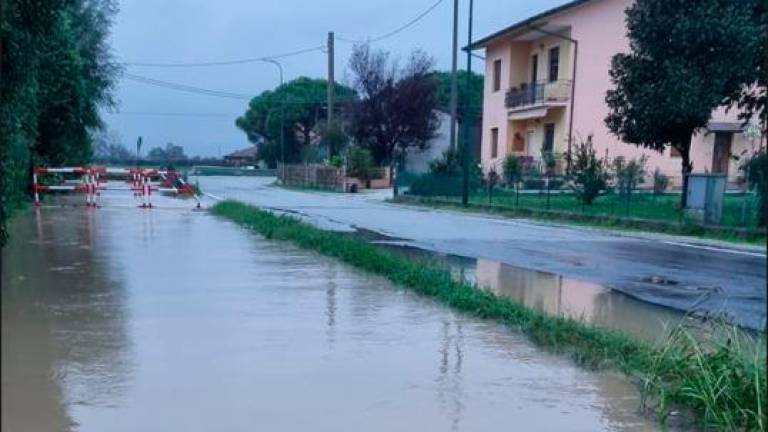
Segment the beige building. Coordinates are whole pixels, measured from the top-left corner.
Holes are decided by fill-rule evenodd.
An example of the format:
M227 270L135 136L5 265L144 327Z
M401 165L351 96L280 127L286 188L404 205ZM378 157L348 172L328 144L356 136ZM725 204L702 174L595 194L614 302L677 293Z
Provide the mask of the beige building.
M622 142L607 129L603 122L609 110L605 102L606 91L611 87L609 72L611 59L614 54L628 51L624 10L631 5L631 0L576 0L524 20L479 40L471 46L475 49L485 49L486 64L481 147L481 160L485 170L494 168L499 172L505 155L514 154L540 160L542 151L555 153L560 171L565 167L564 156L571 145L591 135L599 155L628 158L648 155L647 169L651 174L656 168L673 179L673 184L680 185L681 160L674 150L666 149L663 154ZM714 111L709 126L692 137L692 159L694 172L726 173L732 186L738 184L740 175L738 158L764 145L764 138L748 138L735 110L721 110Z

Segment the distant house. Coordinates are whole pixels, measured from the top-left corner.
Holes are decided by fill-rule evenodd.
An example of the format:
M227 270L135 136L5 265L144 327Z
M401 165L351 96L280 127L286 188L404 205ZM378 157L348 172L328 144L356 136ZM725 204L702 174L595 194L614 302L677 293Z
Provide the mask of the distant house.
M444 153L450 148L450 115L442 110L437 110L439 125L434 136L427 144L423 150L416 147L410 147L406 149L405 164L405 170L410 173L419 174L428 172L430 163L435 160L441 158ZM473 119L474 125L472 129L473 142L475 143L473 156L476 161L480 161L480 130L479 126L483 120L479 113L477 118ZM456 134L457 132L457 143L461 136L462 124L457 122Z
M223 159L226 164L232 166L236 166L255 165L257 160L258 151L256 146L255 146L244 149L238 150L229 154L225 155Z

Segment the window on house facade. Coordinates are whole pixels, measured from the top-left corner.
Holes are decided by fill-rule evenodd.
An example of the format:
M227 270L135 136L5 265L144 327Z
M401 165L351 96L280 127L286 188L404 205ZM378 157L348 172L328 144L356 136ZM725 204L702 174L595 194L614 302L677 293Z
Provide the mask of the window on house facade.
M538 59L538 55L534 54L531 59L531 83L535 83L537 80Z
M559 61L560 47L554 47L549 50L549 82L553 82L558 80L559 72Z
M499 139L498 137L499 133L498 128L492 128L491 131L491 158L497 158L498 156L498 143Z
M495 59L493 65L493 91L499 91L500 89L501 67L501 59Z
M544 125L544 139L542 145L542 151L547 152L553 152L554 148L555 123L549 123Z

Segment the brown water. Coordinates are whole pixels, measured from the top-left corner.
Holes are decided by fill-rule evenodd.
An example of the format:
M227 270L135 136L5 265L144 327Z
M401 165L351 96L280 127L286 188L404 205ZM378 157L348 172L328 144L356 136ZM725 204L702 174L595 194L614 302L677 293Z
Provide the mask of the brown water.
M387 249L415 258L435 262L448 268L456 277L492 291L498 295L510 298L537 310L553 315L568 317L614 329L655 343L665 337L671 328L682 322L694 327L698 322L678 311L641 301L625 294L594 283L567 278L556 274L526 269L483 258L476 259L435 253L411 247L401 241L373 240Z
M565 358L541 351L519 334L494 323L467 317L330 259L280 243L268 241L209 214L171 207L169 199L154 211L108 205L104 209L46 208L20 215L11 222L11 243L3 250L2 295L2 427L4 431L254 431L350 431L435 430L492 431L504 429L550 431L655 430L654 423L638 414L637 389L621 377L583 370Z

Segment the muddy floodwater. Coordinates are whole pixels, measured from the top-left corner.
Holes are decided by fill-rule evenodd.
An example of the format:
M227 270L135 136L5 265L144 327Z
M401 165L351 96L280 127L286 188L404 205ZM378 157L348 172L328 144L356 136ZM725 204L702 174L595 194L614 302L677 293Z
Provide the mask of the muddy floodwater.
M160 201L156 210L141 210L106 197L103 209L44 208L19 215L10 222L11 239L2 256L2 430L7 431L449 431L535 430L540 431L655 431L654 421L640 415L637 388L619 375L582 370L567 358L546 353L514 331L488 321L471 318L330 259L249 233L233 224L170 199Z

